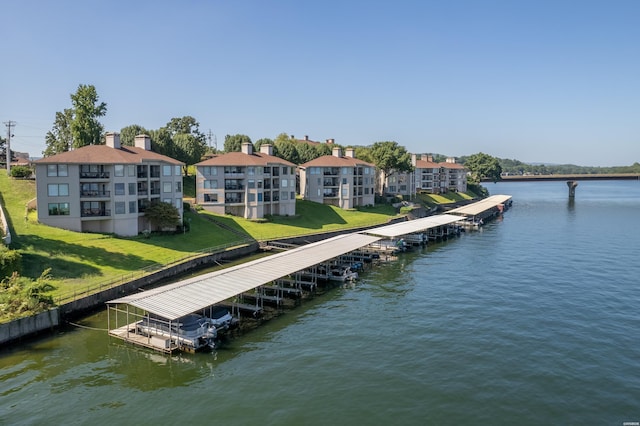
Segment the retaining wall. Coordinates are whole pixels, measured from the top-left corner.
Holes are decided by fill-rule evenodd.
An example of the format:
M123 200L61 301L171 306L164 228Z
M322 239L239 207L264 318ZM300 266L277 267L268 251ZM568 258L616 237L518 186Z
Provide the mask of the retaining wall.
M39 332L52 330L58 326L60 321L59 312L58 308L54 308L47 311L31 316L22 318L6 323L0 324L0 344L16 340L26 336L32 335Z

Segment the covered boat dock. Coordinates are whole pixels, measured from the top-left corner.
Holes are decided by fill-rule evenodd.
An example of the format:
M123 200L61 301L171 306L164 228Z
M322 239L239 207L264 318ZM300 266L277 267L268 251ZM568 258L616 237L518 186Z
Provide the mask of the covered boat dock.
M510 195L493 195L477 202L450 210L447 213L451 215L455 215L465 217L458 223L467 227L476 227L482 225L484 221L503 212L505 210L511 205L512 200Z
M243 293L312 267L368 245L381 237L352 233L331 238L225 269L113 300L108 302L108 324L109 334L129 342L166 352L181 349L179 339L172 335L167 339L154 339L152 333L147 330L141 336L137 325L143 319L158 318L170 325L179 324L181 319L193 313L202 312L204 317L212 306L229 300ZM112 320L116 323L112 329Z

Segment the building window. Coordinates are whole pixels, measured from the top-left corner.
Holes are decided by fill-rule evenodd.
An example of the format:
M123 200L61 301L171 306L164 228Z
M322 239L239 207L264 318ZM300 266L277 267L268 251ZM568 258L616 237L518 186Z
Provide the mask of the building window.
M248 175L255 175L255 167L248 167L247 170Z
M124 165L119 164L121 165L116 164L115 166L114 164L114 176L119 177L124 177Z
M263 181L257 181L257 188L262 189L263 187Z
M218 187L218 181L216 180L205 180L204 183L204 189L217 189Z
M284 188L288 187L288 180L286 179L282 179L281 182L281 187Z
M129 213L132 214L137 212L137 202L135 201L130 201L129 204Z
M320 186L321 184L321 178L317 178L317 185Z
M255 193L249 193L248 196L248 202L255 202Z
M175 183L175 192L178 193L182 192L182 182L179 181Z
M283 175L287 175L288 174L289 168L287 167L283 167L282 169L282 173Z
M162 168L162 175L165 176L171 176L172 172L171 167L170 165L163 165Z
M125 187L124 183L115 183L114 186L114 191L115 195L125 195Z
M136 170L136 166L134 165L127 165L127 175L130 177L135 177L137 173Z
M121 201L119 202L115 202L115 214L125 214L126 212L125 207L126 209L126 203Z
M247 187L250 189L255 189L255 180L248 180L247 183Z
M289 193L286 191L282 191L281 194L281 200L288 200Z
M347 178L343 178L342 180L342 184L344 185L347 184Z
M290 199L293 200L295 199L295 192L291 191L293 192L290 192Z
M343 167L342 170L342 174L345 175L349 174L349 168L347 167Z
M177 165L175 166L174 167L174 175L177 176L181 176L181 166Z
M128 186L128 191L129 195L136 195L136 190L137 186L136 183L129 183Z
M364 190L365 195L368 195L369 193L369 188L367 187L365 187Z
M343 188L341 192L342 192L342 196L344 197L348 196L348 190L347 188Z
M183 207L182 202L182 198L177 198L175 201L175 205L176 209L180 210Z
M48 184L48 196L52 197L63 196L68 196L69 194L69 188L68 184Z
M209 166L205 166L204 169L204 174L207 175L213 175L213 176L217 175L217 168L215 167Z
M168 193L172 192L172 183L170 182L163 182L163 193Z
M47 165L47 176L52 177L64 177L68 176L68 169L66 164L49 164L51 165Z
M263 200L263 193L258 193L258 202L262 202Z
M49 203L48 206L49 215L51 216L62 215L68 215L70 214L69 203Z
M218 194L204 194L204 202L218 202Z
M164 200L163 198L163 202L167 204L172 204L172 199L168 198L165 198Z

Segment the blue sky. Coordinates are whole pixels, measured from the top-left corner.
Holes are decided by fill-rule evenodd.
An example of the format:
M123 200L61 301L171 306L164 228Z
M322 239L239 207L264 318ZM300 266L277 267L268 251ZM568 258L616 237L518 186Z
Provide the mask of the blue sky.
M108 132L133 124L156 130L175 117L190 115L197 119L203 132L213 132L221 149L226 134L246 133L254 140L286 133L321 141L331 138L344 145L368 145L377 141L394 140L412 152L460 156L483 152L498 157L526 161L601 166L630 165L640 159L640 0L571 1L564 0L318 1L261 0L251 1L20 1L5 2L0 33L2 55L0 121L16 120L12 149L40 156L44 146L44 136L52 127L56 112L71 106L70 96L80 84L93 84L109 111L101 121Z

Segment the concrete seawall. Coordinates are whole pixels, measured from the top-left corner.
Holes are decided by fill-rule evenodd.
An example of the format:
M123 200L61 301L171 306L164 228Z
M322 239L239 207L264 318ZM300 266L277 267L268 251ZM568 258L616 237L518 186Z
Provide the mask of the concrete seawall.
M47 311L31 316L22 318L6 323L0 324L0 345L28 336L41 332L55 329L60 324L59 312L58 308L54 308Z
M183 273L207 267L219 261L236 259L256 253L260 248L259 242L254 242L248 245L196 258L158 271L138 279L127 282L63 304L47 312L30 317L23 318L0 325L0 343L4 343L14 341L42 331L55 329L58 325L102 308L106 302L136 292L141 288L152 286L162 281ZM355 229L341 230L304 236L279 239L277 241L290 244L302 245L326 239L338 235L366 230L380 226L379 224ZM406 221L405 217L391 219L388 224Z

